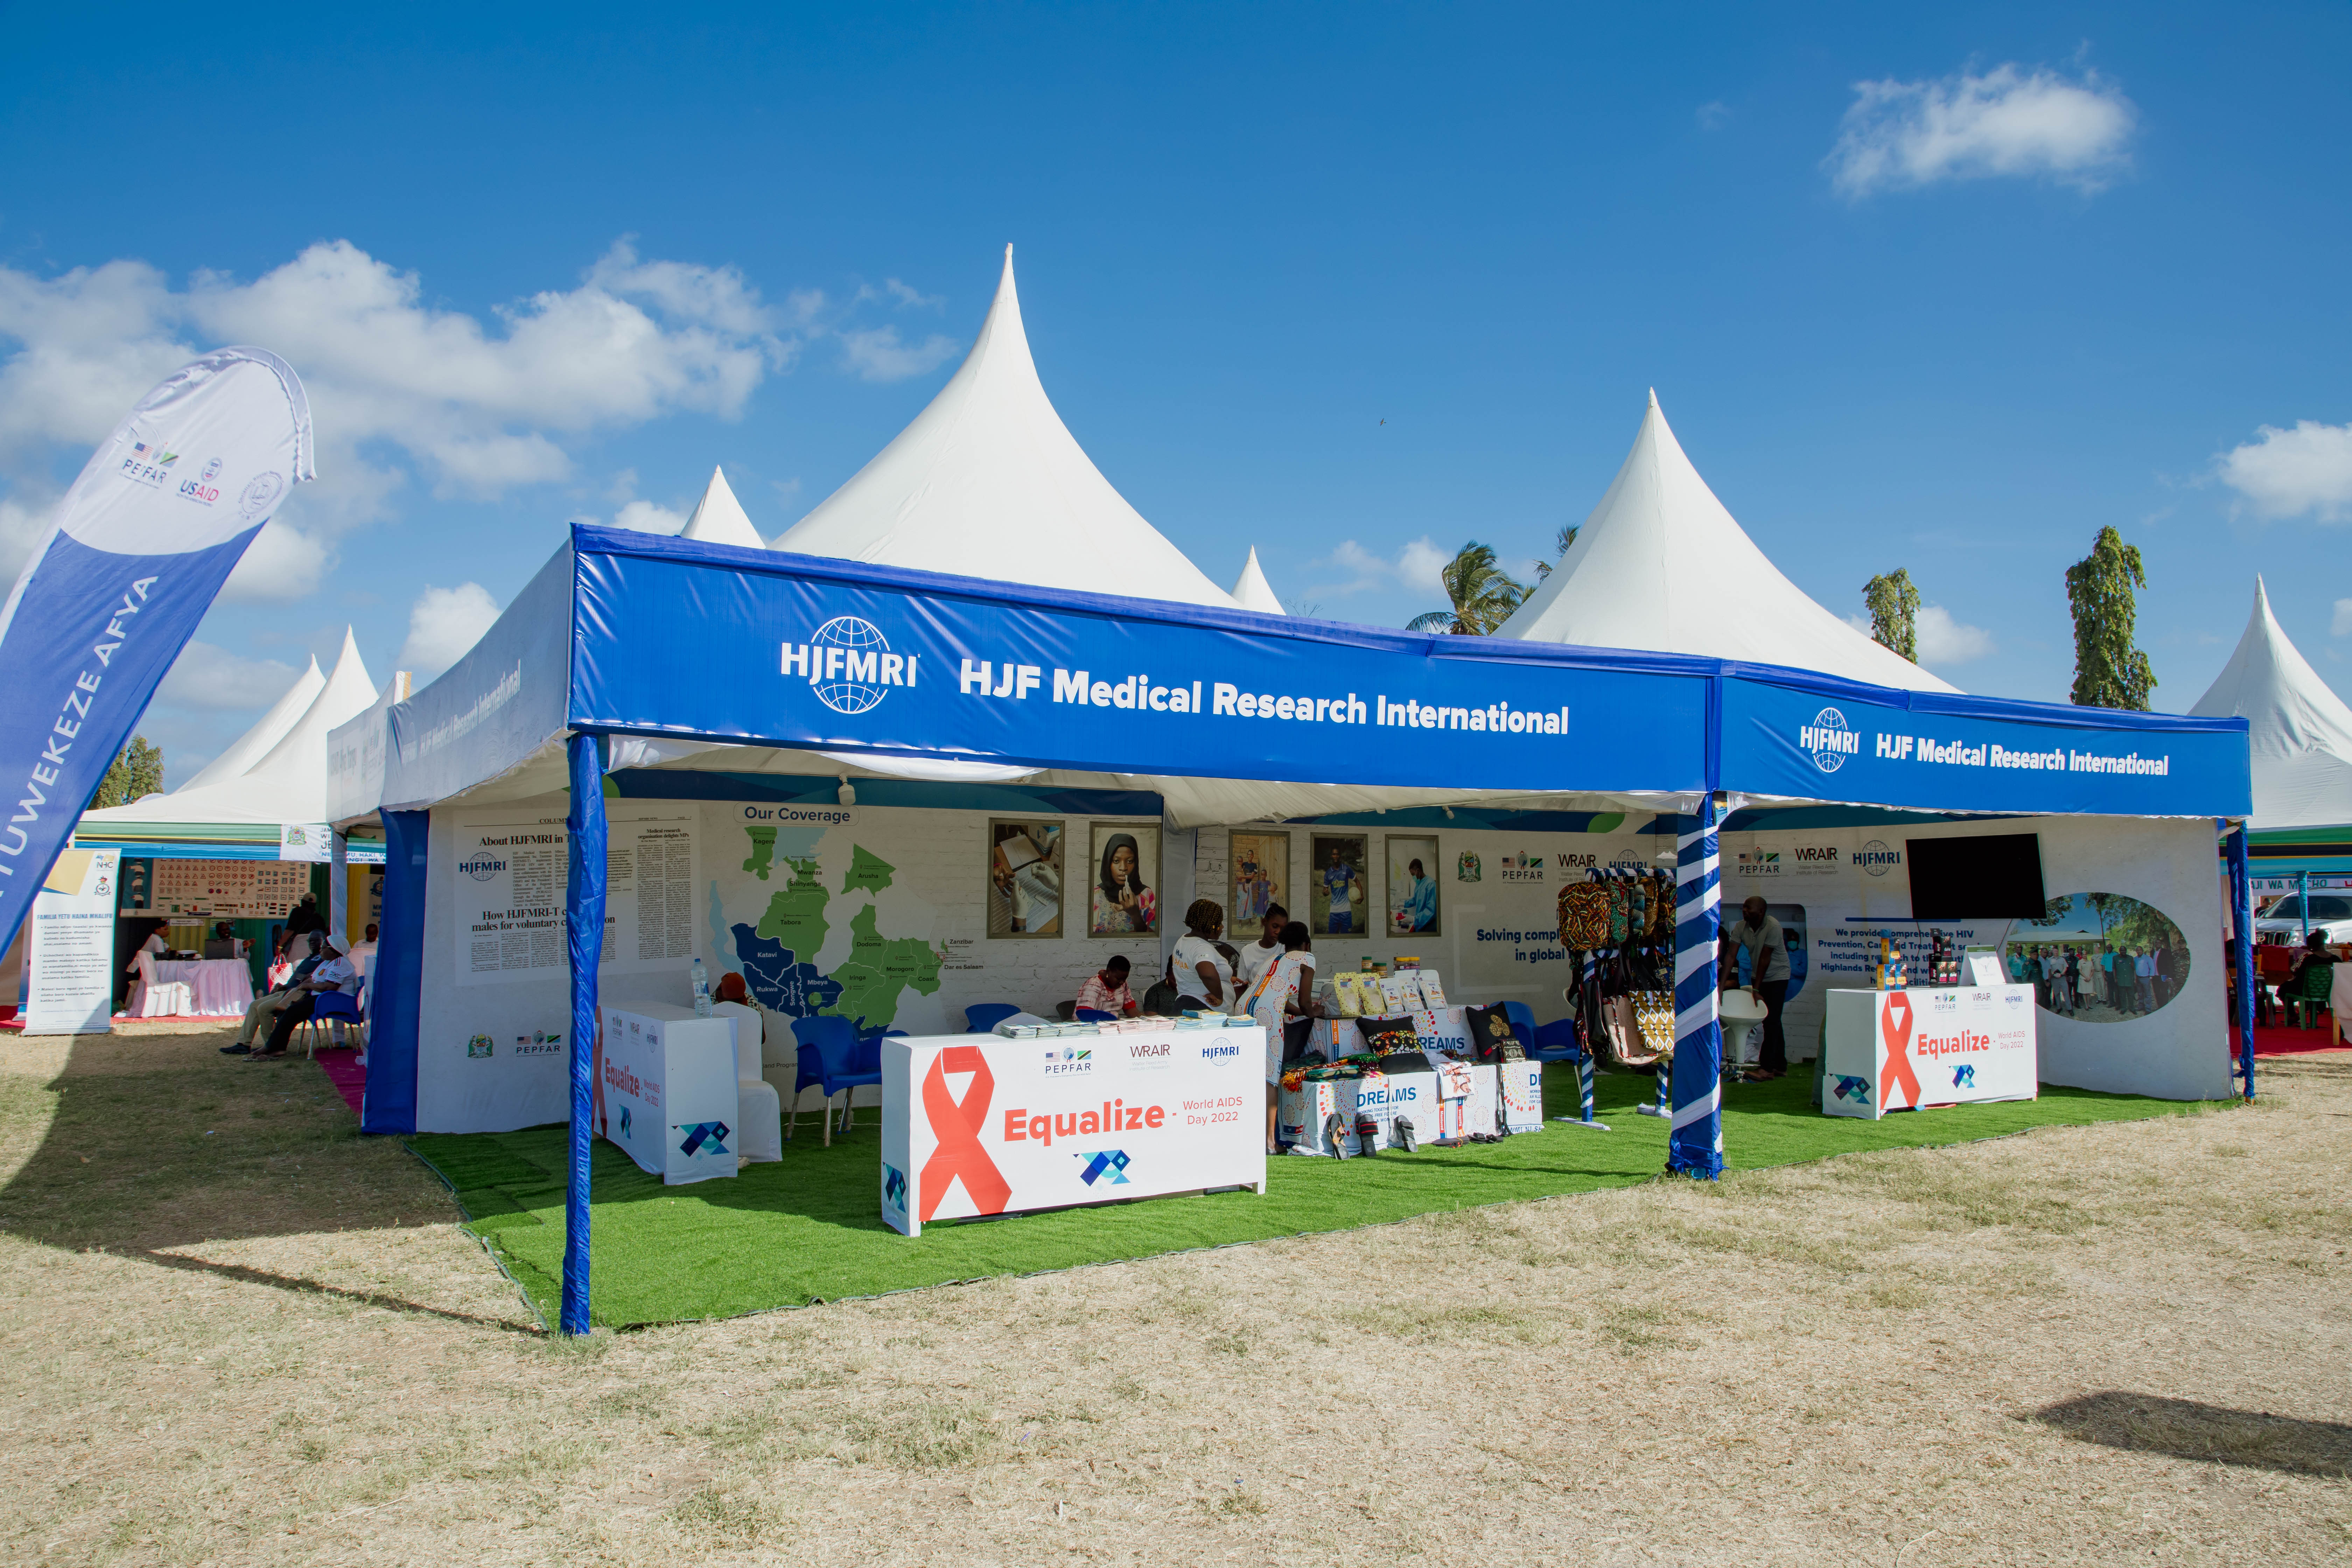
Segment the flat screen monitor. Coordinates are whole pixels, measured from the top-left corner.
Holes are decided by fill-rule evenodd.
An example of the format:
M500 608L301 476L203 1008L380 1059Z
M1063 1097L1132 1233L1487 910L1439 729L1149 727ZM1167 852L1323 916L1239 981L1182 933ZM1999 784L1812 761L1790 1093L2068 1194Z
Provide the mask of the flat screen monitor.
M1923 921L2042 918L2046 909L2037 834L1906 839L1913 918Z

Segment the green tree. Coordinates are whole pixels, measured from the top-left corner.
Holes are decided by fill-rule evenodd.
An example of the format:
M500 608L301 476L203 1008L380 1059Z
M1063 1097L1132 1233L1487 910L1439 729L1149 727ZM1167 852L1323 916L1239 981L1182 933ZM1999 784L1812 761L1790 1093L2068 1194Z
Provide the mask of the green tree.
M2136 647L2136 589L2147 586L2138 547L2126 544L2114 526L2102 527L2088 556L2066 569L2065 581L2074 628L2077 665L2070 700L2076 705L2145 711L2149 709L2149 693L2157 684L2147 656Z
M1452 608L1426 613L1411 621L1407 629L1467 635L1488 635L1495 631L1524 600L1529 590L1501 569L1492 547L1473 542L1465 544L1441 571L1441 579Z
M98 809L126 805L163 790L164 763L163 752L141 735L134 735L109 767L86 809Z
M1864 585L1864 595L1871 617L1873 639L1907 660L1916 663L1916 620L1922 598L1907 574L1907 569L1899 568L1891 574L1874 575Z
M1575 542L1580 531L1580 525L1563 525L1557 536L1555 543L1556 561L1550 563L1538 562L1535 567L1538 582L1547 579L1556 565L1561 563Z

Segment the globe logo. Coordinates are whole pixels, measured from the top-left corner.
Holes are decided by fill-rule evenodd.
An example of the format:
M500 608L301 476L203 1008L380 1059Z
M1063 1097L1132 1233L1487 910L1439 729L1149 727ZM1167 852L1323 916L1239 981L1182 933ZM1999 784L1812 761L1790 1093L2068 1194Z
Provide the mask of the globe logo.
M1800 727L1800 747L1809 753L1815 766L1823 773L1832 773L1839 770L1849 757L1858 753L1860 736L1848 724L1843 713L1837 708L1826 707L1818 712L1811 724Z
M824 659L827 678L814 682L817 696L825 705L845 715L861 714L876 707L887 692L881 681L878 656L888 651L888 641L873 624L856 616L845 616L827 620L813 634L809 647L813 658ZM844 649L844 656L836 662L826 650Z

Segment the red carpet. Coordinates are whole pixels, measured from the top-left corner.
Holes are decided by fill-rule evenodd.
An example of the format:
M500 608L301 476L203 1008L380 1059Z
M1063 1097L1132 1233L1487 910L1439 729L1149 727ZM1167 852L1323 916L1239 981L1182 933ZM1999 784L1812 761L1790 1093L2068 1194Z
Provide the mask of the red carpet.
M2254 1050L2257 1058L2346 1048L2340 1044L2331 1045L2329 1031L2323 1021L2318 1027L2308 1029L2256 1024ZM2238 1049L2238 1032L2233 1026L2230 1032L2231 1051L2234 1057Z
M319 1066L349 1105L354 1114L360 1113L366 1076L365 1068L357 1062L357 1050L351 1048L319 1049L315 1058Z

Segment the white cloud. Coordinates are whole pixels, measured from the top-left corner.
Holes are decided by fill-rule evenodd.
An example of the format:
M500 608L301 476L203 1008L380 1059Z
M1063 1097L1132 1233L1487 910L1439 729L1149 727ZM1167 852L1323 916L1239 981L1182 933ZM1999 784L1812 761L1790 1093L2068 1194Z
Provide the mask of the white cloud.
M2337 599L2334 604L2330 629L2330 637L2340 637L2352 636L2352 598Z
M1698 106L1695 115L1696 123L1701 130L1713 131L1727 123L1731 114L1730 107L1719 100L1714 100Z
M2257 513L2269 518L2314 513L2321 521L2341 521L2352 517L2352 425L2333 426L2305 419L2290 429L2261 426L2255 440L2236 447L2214 460L2218 478L2250 501Z
M491 595L478 584L468 582L453 588L427 586L412 605L408 636L398 655L397 667L409 670L420 685L443 672L467 653L497 619L500 610Z
M189 642L158 687L157 699L202 709L228 710L263 708L276 701L293 684L299 671L277 660L245 658L217 646L198 640Z
M1920 608L1914 626L1920 664L1931 667L1944 667L1968 662L1990 655L1996 647L1990 635L1983 628L1960 623L1944 607L1927 604Z
M497 310L494 323L428 303L421 279L341 241L318 243L250 283L200 272L180 291L145 263L121 260L47 279L0 267L0 336L16 348L0 367L0 468L22 489L40 481L58 448L95 446L149 386L206 344L264 342L297 366L310 394L320 445L320 482L298 491L288 510L307 528L331 533L386 515L385 494L405 481L404 462L426 475L437 493L486 497L571 474L567 439L688 411L734 419L767 374L789 365L799 345L792 329L823 305L821 295L795 295L783 310L771 309L735 268L640 259L627 241L615 245L572 289L543 291Z
M903 343L897 326L887 324L879 328L841 331L839 335L843 345L842 366L867 382L888 383L929 374L960 352L960 342L945 334L932 334L918 344Z
M687 514L668 509L650 500L635 500L624 505L614 519L614 526L653 533L676 534L683 529L688 520Z
M293 603L314 592L332 566L334 558L327 544L278 516L268 522L242 556L218 595L219 603Z
M1836 145L1825 162L1836 189L1856 199L1881 190L1921 187L1942 180L2005 176L2040 176L2088 192L2099 190L2127 164L2127 146L2137 124L2137 110L2115 84L2090 71L2075 81L2043 68L2028 72L2006 63L1980 75L1964 70L1937 80L1858 82Z
M946 303L944 295L924 295L911 286L896 278L886 279L885 289L903 308L919 308L943 310Z
M1367 591L1402 587L1416 593L1444 595L1441 570L1453 557L1425 535L1404 545L1393 560L1373 553L1352 539L1342 542L1328 556L1312 564L1337 572L1337 577L1311 586L1307 592L1318 597L1343 596Z
M1948 666L1969 662L1995 652L1995 644L1989 631L1958 622L1942 606L1924 604L1915 617L1914 632L1919 664L1923 666ZM1868 615L1856 614L1844 616L1846 623L1866 637L1872 635L1873 626Z

